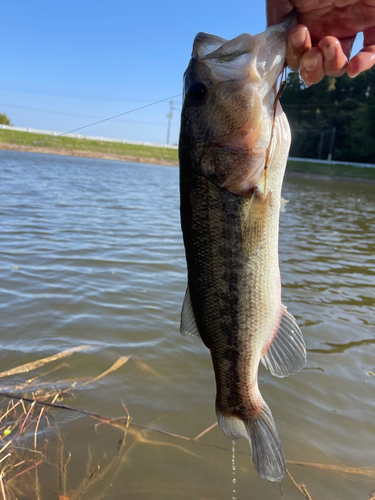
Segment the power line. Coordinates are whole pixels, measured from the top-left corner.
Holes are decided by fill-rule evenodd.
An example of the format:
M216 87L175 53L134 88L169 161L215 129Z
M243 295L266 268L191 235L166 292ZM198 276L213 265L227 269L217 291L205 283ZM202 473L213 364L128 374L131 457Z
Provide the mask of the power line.
M49 98L50 97L57 97L65 99L81 100L98 101L106 101L128 103L147 103L147 100L139 99L118 98L112 97L95 96L82 95L76 96L72 95L56 94L46 91L31 90L28 88L23 89L21 88L11 87L0 85L0 90L3 91L19 93L25 94L38 95Z
M75 132L82 129L102 123L133 112L158 104L177 97L181 96L181 94L178 94L152 103L151 103L116 115L94 122L84 126L73 129L57 135L45 139L40 141L34 142L28 145L23 146L18 149L18 151L27 147L33 146L65 135Z
M103 117L96 117L84 115L80 115L50 110L44 110L44 109L28 107L11 104L6 103L2 102L0 107L5 107L5 106L13 108L21 109L40 112L45 113L58 115L74 117L78 118L95 119L99 120ZM125 123L129 123L145 125L162 125L161 121L157 123L155 122L144 122L125 120L116 120Z

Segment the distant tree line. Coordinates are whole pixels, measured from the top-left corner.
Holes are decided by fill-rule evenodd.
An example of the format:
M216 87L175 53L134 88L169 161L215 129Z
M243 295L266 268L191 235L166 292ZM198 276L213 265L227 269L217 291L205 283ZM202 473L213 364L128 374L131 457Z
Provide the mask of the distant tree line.
M375 70L372 69L352 79L345 75L339 78L325 77L322 82L309 88L305 87L300 81L297 73L289 73L288 80L281 98L281 104L288 118L292 131L292 142L290 155L295 157L316 158L327 159L331 152L333 160L375 163Z
M5 113L0 113L0 124L8 125L12 125L9 118L8 117Z

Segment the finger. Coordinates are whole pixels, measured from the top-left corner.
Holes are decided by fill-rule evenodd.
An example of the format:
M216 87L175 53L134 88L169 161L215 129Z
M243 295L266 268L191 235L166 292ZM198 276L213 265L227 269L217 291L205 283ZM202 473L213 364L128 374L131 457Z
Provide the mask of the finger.
M356 77L358 74L371 68L375 63L375 45L363 48L357 55L356 55L350 60L348 65L347 70L348 75L352 78Z
M336 77L342 76L345 72L346 68L348 64L348 60L342 49L341 42L336 38L331 36L327 36L319 41L318 46L322 52L323 56L323 70L325 74L329 76Z
M298 71L300 64L301 59L303 55L307 50L311 49L311 41L309 32L306 26L302 25L298 25L292 28L288 34L287 41L287 52L286 61L288 66L294 71Z
M323 57L322 53L318 47L313 47L306 52L301 58L300 71L300 75L304 82L305 82L306 86L310 86L319 82L324 78L323 63Z
M293 6L289 0L266 0L266 10L268 27L278 23L282 22L287 15L293 10Z
M363 36L364 36L363 45L364 48L374 45L375 45L375 27L373 27L365 30L364 29Z
M341 38L339 39L341 46L341 48L344 54L348 59L349 60L350 58L353 45L356 38L356 36L352 36L352 37ZM369 45L371 44L366 44Z

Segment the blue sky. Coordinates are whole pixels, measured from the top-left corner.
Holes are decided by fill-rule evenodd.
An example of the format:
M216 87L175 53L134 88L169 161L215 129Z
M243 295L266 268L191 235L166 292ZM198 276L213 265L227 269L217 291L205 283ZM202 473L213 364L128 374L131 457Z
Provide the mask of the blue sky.
M258 0L228 2L220 0L177 2L164 1L84 0L20 0L9 2L0 0L0 29L2 42L0 46L0 112L6 112L14 125L64 132L159 100L166 99L181 92L183 73L188 63L194 36L199 30L225 37L232 38L243 32L255 34L266 29L265 4ZM82 134L94 135L160 143L166 142L169 105L168 101L83 130ZM176 97L170 144L177 143L182 97Z
M20 0L8 2L0 0L0 29L2 42L0 46L0 112L6 112L14 125L60 131L65 131L85 125L97 119L104 118L181 93L183 71L187 66L194 37L198 31L207 31L230 39L245 31L255 34L265 28L264 4L256 0L231 2L214 0L182 2L163 1L85 0ZM161 143L166 142L169 101L84 130L79 133ZM172 122L171 143L177 143L181 97L174 99L176 108Z

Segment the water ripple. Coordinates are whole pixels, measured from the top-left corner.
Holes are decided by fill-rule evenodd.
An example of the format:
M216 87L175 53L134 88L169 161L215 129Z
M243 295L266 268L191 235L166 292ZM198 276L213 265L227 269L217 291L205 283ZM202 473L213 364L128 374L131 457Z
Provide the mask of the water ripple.
M112 404L125 396L134 416L141 419L151 411L166 412L172 408L195 412L189 426L202 428L214 419L213 405L214 395L212 367L207 350L198 340L179 337L179 316L186 284L186 268L179 221L178 170L173 168L99 160L0 151L1 160L0 175L0 308L2 333L0 338L2 369L8 369L27 360L81 344L91 344L96 348L80 360L78 369L89 375L109 357L132 354L148 364L165 378L156 378L128 363L120 380L109 377L85 401L99 412L108 413ZM353 457L353 449L369 458L373 452L374 410L373 387L363 382L367 372L374 369L375 293L375 198L373 186L341 184L301 179L287 179L282 196L290 201L280 219L280 261L283 289L283 300L302 327L309 353L307 368L296 376L280 381L261 368L262 392L272 408L290 458L330 460L334 457Z

